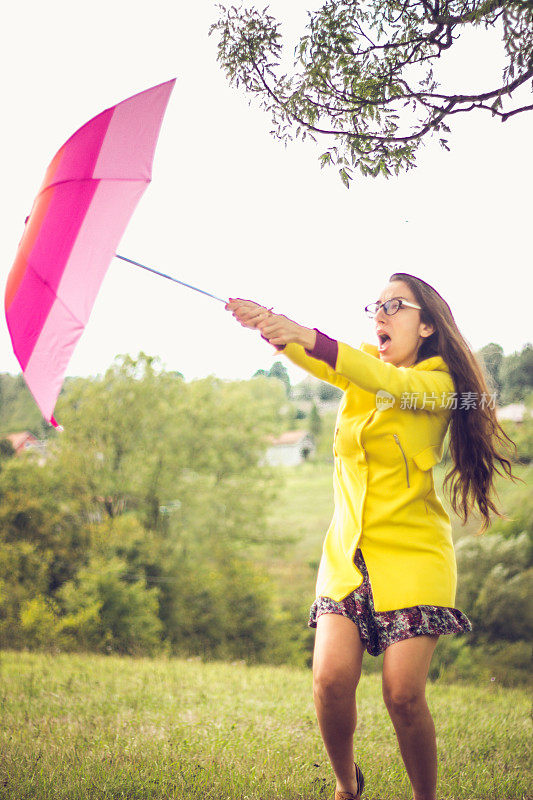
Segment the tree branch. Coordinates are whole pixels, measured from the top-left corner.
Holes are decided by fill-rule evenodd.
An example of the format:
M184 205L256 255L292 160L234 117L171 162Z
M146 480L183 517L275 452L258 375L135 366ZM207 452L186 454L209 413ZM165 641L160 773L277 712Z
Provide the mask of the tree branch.
M450 131L445 123L446 117L485 109L504 121L517 114L533 110L529 103L505 112L501 101L533 77L531 26L533 0L399 0L375 0L362 6L354 0L327 0L319 11L310 15L307 34L296 49L295 75L276 76L281 50L277 22L264 12L231 8L216 26L221 33L218 58L225 67L231 84L244 84L247 91L256 94L262 107L271 112L274 125L273 134L284 141L308 133L336 138L321 163L338 163L344 183L348 183L349 164L358 165L364 174L390 173L389 165L396 171L413 166L414 152L425 135L437 131ZM508 62L503 73L502 86L478 93L443 93L433 75L433 61L452 48L460 33L461 26L482 24L492 27L503 16L503 35Z

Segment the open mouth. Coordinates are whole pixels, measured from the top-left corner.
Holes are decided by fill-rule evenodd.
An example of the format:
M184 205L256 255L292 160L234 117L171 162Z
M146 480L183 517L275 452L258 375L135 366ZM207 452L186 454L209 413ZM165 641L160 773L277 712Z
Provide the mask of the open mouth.
M391 341L390 336L385 333L379 333L378 336L379 343L378 348L379 352L382 353L386 351L390 345Z

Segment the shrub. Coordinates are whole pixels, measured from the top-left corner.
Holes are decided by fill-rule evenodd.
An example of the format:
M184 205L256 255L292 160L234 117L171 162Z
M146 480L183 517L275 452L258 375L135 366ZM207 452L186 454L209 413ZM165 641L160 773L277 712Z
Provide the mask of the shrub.
M81 568L75 580L67 582L57 593L66 611L58 629L84 649L133 655L144 654L153 654L161 649L161 636L162 624L158 616L158 588L148 589L144 580L126 581L123 575L129 571L126 562L116 557L106 560L93 556L88 566Z

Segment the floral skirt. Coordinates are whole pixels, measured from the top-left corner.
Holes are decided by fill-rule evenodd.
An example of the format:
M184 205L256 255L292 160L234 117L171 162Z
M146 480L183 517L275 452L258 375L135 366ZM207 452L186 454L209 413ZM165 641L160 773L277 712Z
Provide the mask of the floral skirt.
M363 583L343 600L337 602L327 597L320 597L312 604L308 627L316 627L316 620L322 613L339 614L352 620L358 627L361 639L370 655L377 656L393 643L420 635L439 635L451 633L465 633L472 630L472 624L465 614L454 608L424 605L383 612L376 612L367 568L361 550L357 550L353 561L363 575Z

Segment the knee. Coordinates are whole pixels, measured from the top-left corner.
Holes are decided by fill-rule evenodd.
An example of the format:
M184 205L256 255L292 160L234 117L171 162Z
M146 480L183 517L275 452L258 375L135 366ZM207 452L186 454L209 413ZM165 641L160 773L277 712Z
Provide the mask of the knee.
M410 721L417 716L421 709L426 704L424 692L411 689L407 687L397 686L391 687L383 686L383 696L385 704L391 716L392 717L406 721Z
M316 701L329 704L346 700L347 697L355 696L357 681L353 674L349 674L342 670L331 666L314 670L313 675L313 694Z

